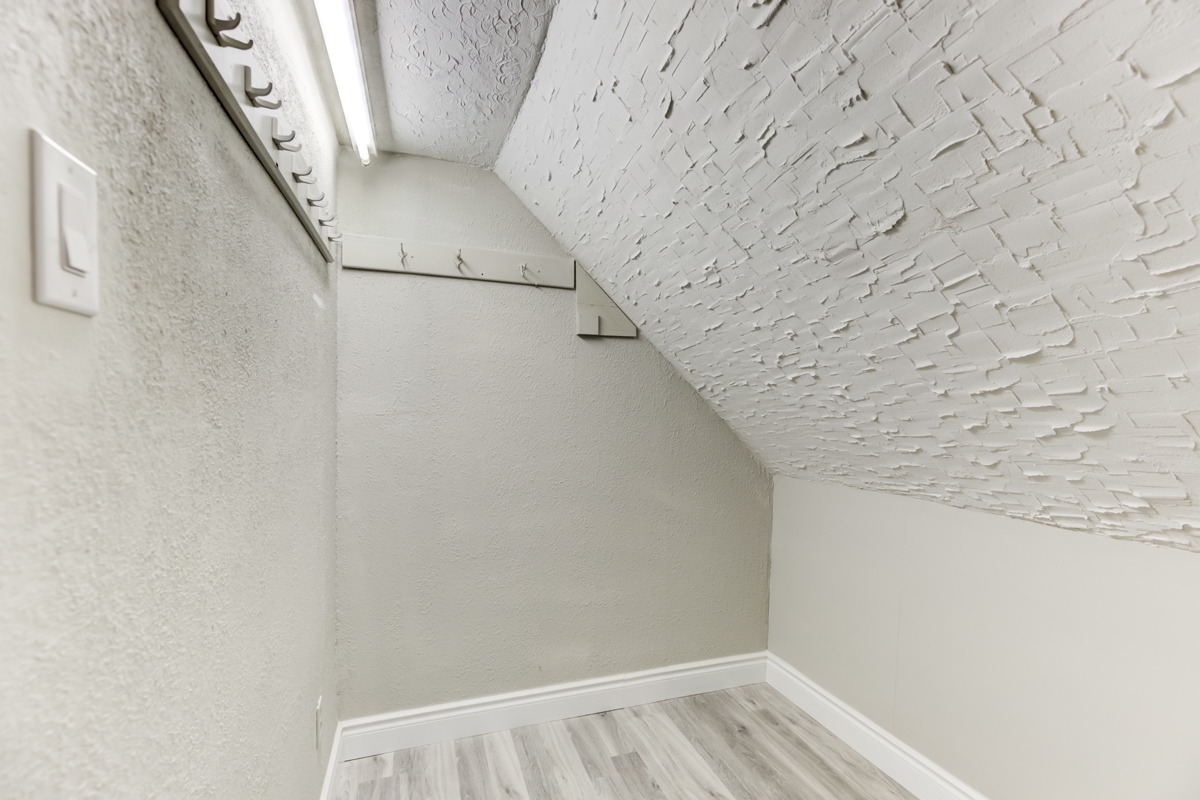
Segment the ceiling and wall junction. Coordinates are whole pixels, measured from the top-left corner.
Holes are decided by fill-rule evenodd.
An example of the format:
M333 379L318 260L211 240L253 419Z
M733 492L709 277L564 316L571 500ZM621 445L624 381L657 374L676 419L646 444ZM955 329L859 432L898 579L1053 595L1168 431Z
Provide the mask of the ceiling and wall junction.
M632 1L622 4L561 2L532 89L497 164L497 171L771 468L781 473L894 492L1056 525L1200 550L1199 391L1192 378L1200 367L1200 239L1200 176L1194 168L1200 136L1200 7L1184 2L1128 0L949 0L713 3Z
M361 37L366 40L364 56L375 92L372 103L382 148L488 167L492 167L534 75L555 0L356 0Z
M626 0L569 0L552 2L458 3L379 0L379 39L397 149L490 166L498 173L770 468L782 474L904 494L1064 527L1200 550L1200 392L1191 380L1200 365L1200 242L1196 237L1200 179L1193 168L1200 139L1200 7L1175 0Z

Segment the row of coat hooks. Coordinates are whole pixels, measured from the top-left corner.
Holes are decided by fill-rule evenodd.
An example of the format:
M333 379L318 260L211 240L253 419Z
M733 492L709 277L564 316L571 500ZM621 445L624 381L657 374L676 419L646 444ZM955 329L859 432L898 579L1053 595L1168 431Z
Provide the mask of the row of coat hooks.
M302 146L294 127L288 127L281 117L284 102L253 56L254 40L238 31L243 22L241 13L222 14L217 4L222 0L158 0L158 6L229 115L287 200L326 260L334 260L328 244L341 239L326 193L318 186L313 167L301 156Z

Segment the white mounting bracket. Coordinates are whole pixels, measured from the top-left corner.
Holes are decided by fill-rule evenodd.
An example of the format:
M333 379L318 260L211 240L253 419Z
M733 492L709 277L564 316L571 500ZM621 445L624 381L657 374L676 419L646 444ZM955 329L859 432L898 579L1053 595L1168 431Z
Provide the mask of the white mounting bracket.
M580 266L576 265L577 323L577 335L584 337L602 337L637 338L637 328L634 324L591 277Z
M596 282L572 258L533 255L397 239L359 234L345 233L343 237L342 268L445 277L469 280L508 283L544 288L576 289L577 335L585 337L637 338L637 328Z
M571 258L533 255L346 233L343 239L342 261L345 268L406 273L447 277L471 280L510 283L539 287L570 289L575 287L575 262Z

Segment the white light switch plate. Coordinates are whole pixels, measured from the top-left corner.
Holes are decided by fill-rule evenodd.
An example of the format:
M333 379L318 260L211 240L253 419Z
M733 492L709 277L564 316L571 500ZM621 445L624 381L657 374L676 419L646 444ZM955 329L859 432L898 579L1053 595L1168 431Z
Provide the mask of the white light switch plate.
M99 312L99 273L97 195L97 177L95 172L37 131L32 131L35 300L40 303L90 316Z

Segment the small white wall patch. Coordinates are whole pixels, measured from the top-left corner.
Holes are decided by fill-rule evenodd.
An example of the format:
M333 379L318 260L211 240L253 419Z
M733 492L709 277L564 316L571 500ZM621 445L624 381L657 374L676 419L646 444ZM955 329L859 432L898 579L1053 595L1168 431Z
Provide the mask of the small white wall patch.
M35 298L37 302L92 317L99 311L99 273L97 205L97 177L95 172L37 131L32 131Z

